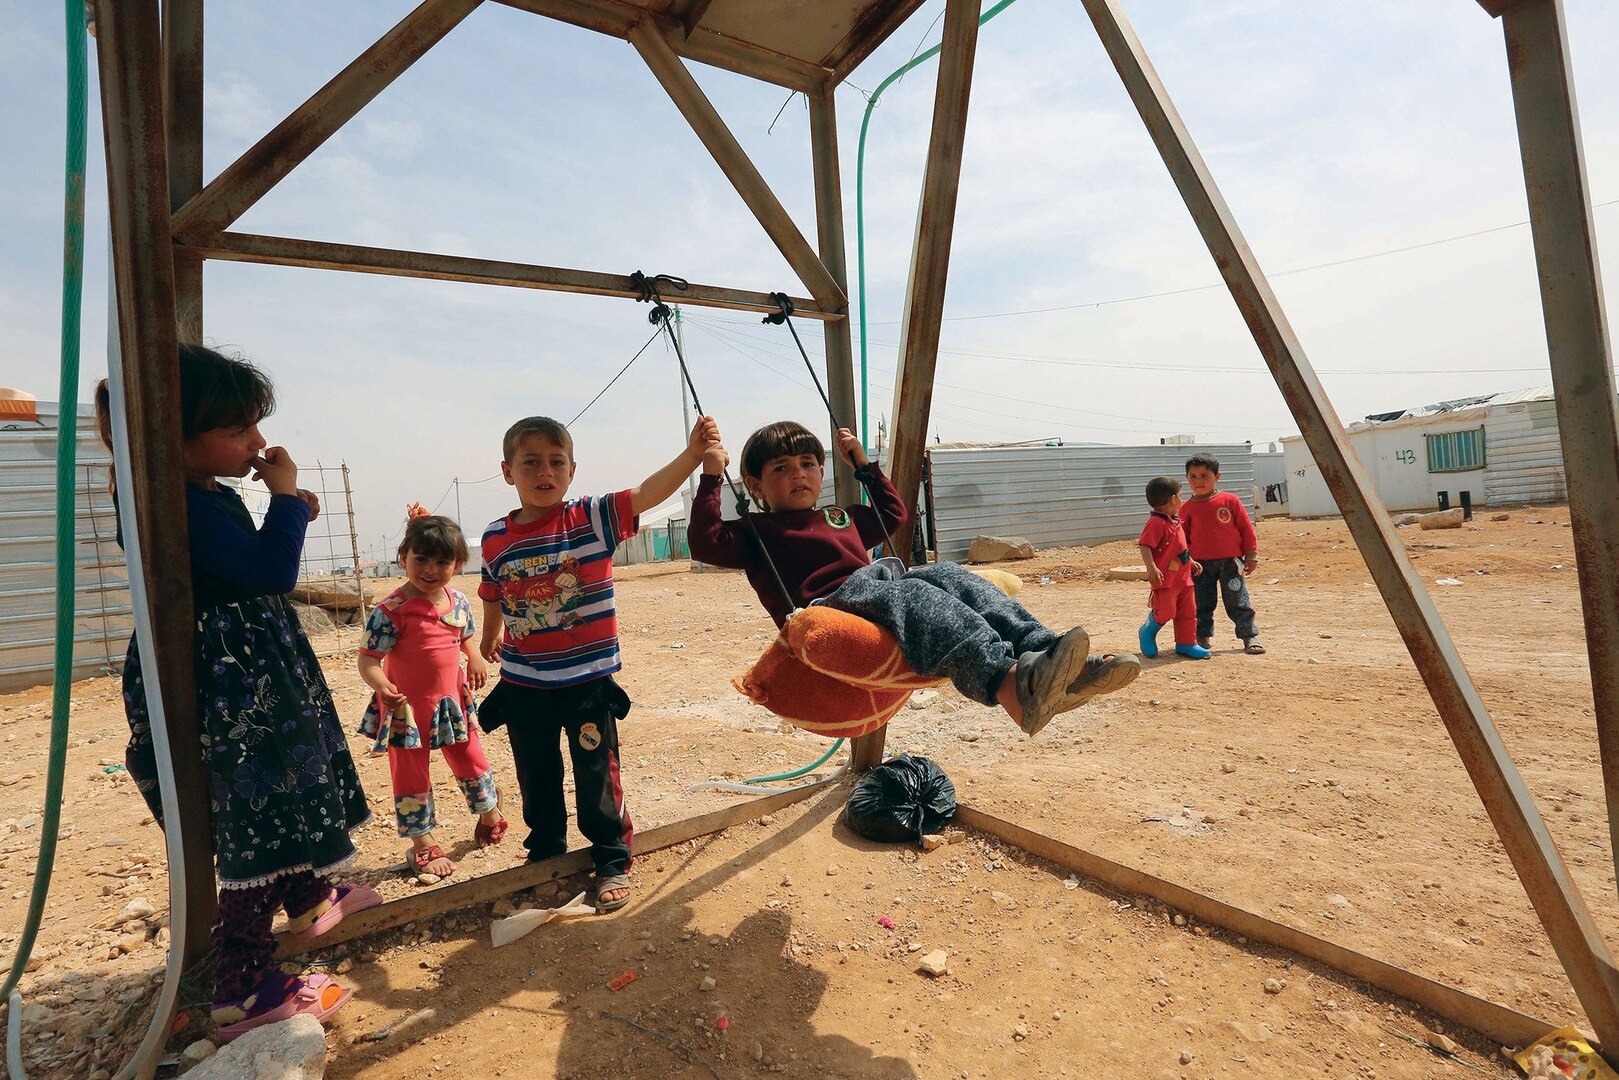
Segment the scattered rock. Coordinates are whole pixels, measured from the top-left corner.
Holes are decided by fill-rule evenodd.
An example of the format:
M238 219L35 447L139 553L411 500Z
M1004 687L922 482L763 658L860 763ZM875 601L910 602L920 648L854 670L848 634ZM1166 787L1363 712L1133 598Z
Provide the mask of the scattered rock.
M1421 519L1423 515L1416 513L1403 513L1394 517L1393 521L1396 526L1406 526L1417 524Z
M276 1080L319 1080L323 1077L326 1058L325 1032L319 1020L305 1014L250 1031L205 1060L187 1074L195 1080L241 1080L245 1077L272 1078Z
M503 898L494 902L490 912L493 918L504 918L515 914L516 910L515 904L509 898Z
M1132 566L1124 566L1109 568L1105 573L1106 579L1112 581L1144 581L1149 579L1148 572L1145 566L1139 564Z
M948 974L948 956L945 950L939 949L927 953L920 957L918 963L918 970L936 978Z
M1455 578L1448 577L1435 579L1435 585L1440 586L1459 586L1463 584L1461 580Z
M1457 1054L1460 1050L1460 1046L1441 1031L1424 1031L1424 1038L1428 1045L1451 1054Z
M1492 515L1490 520L1496 522L1502 522L1511 520L1511 515L1507 513L1501 513Z
M291 601L291 606L306 635L312 636L333 630L336 625L330 614L323 608Z
M985 535L978 535L972 541L967 554L967 561L977 563L992 563L1012 559L1026 559L1033 558L1035 554L1033 546L1029 540L1019 537L1000 537Z
M927 834L922 837L922 846L925 851L931 851L935 850L946 843L944 836L937 834Z
M1013 1027L1013 1040L1020 1041L1027 1039L1029 1035L1029 1029L1026 1024L1020 1023Z
M1184 915L1177 912L1172 918L1173 925L1177 927L1184 927L1186 924L1186 919Z
M417 875L415 879L416 883L420 885L427 886L438 883L440 880L439 876L429 873L424 872Z
M103 925L107 928L119 927L131 922L148 919L156 913L156 908L144 898L138 897L129 902L109 923Z
M1341 894L1333 893L1326 896L1327 902L1334 907L1343 908L1347 908L1351 906L1350 901Z
M183 1075L217 1053L218 1049L211 1041L204 1039L190 1044L181 1052L178 1071Z
M1450 509L1421 515L1418 520L1419 527L1425 531L1443 529L1461 528L1465 520L1465 513L1459 506Z
M836 876L841 872L841 868L837 864L833 863L828 865L826 869L826 876Z
M1229 763L1223 763L1221 766L1222 773L1231 774L1237 771L1235 764Z
M711 976L705 976L699 985L699 990L705 992L710 992L716 989L717 983L715 979Z
M909 708L920 710L927 708L939 700L941 694L936 690L924 689L913 692L908 704Z
M1192 1063L1194 1056L1192 1052L1188 1050L1183 1050L1179 1056L1179 1061L1181 1065L1188 1065Z
M1274 995L1280 994L1285 987L1285 982L1275 978L1268 978L1264 981L1263 988L1265 993Z

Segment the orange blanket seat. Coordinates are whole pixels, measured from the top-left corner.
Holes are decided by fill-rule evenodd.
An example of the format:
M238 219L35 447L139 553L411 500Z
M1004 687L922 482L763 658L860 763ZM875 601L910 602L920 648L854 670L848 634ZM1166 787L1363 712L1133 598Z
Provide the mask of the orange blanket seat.
M824 606L813 606L795 614L762 656L745 674L732 681L742 694L798 727L830 738L853 738L881 728L905 703L914 689L939 685L947 680L920 676L907 666L892 633L859 617Z

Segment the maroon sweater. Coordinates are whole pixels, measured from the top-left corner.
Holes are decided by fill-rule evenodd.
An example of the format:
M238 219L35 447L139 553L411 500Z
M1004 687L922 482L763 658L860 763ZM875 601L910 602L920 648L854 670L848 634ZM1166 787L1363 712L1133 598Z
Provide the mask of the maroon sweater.
M694 559L717 566L743 569L767 611L779 628L793 609L832 593L856 570L870 564L869 549L885 542L884 525L891 533L906 521L905 510L895 486L874 464L869 466L878 507L859 505L844 508L829 506L805 511L751 512L743 520L723 521L721 510L721 477L704 474L700 481L687 530L690 553ZM759 548L761 539L794 600L789 605Z

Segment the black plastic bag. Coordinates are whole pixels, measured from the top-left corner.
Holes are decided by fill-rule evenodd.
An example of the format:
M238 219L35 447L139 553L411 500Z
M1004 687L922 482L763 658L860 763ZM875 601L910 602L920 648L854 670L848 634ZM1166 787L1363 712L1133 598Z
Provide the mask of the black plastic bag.
M846 807L845 821L851 830L868 839L887 843L914 841L919 843L925 834L936 832L953 817L957 806L955 788L948 776L929 758L902 754L872 769L853 788Z

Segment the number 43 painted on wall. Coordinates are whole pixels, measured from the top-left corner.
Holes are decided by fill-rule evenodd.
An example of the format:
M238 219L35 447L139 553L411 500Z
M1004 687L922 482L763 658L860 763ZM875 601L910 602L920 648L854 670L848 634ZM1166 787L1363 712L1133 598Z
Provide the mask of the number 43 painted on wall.
M1409 449L1403 449L1396 452L1395 459L1399 462L1405 464L1414 464L1416 461L1416 456L1414 451Z

